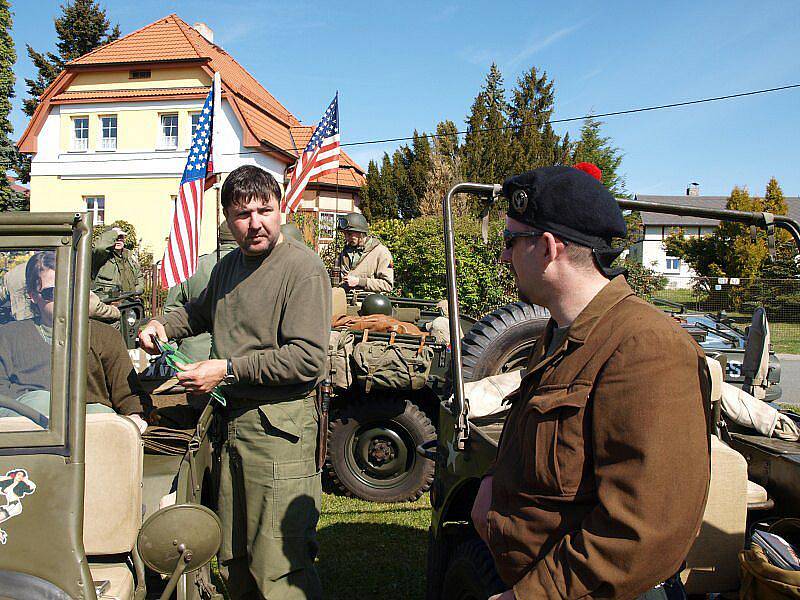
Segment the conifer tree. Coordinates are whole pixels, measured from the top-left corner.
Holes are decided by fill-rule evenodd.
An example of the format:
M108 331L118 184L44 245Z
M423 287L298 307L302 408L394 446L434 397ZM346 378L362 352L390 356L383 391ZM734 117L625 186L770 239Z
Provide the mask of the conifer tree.
M111 26L105 10L94 0L69 0L61 5L62 15L53 21L58 39L56 44L57 54L50 52L41 53L26 45L28 54L37 70L36 79L26 79L29 96L24 102L23 109L28 116L32 116L43 92L63 69L67 63L107 43L118 39L120 35L119 25Z
M372 221L375 217L373 213L373 206L377 206L379 201L380 172L378 168L377 164L374 160L370 160L365 177L365 182L361 189L359 207L362 213L364 214L368 221Z
M410 184L414 194L414 203L413 210L408 212L413 214L418 217L420 213L419 207L420 199L424 196L433 165L431 144L427 136L418 134L415 129L410 154L410 162L408 166L408 173Z
M509 123L512 127L511 133L513 170L518 173L544 166L559 164L563 159L563 150L560 137L554 131L549 122L554 111L554 87L552 81L548 81L546 71L540 75L535 66L517 80L517 86L513 92L509 112Z
M508 105L506 101L502 75L497 65L493 63L487 76L485 84L473 102L467 122L467 132L463 149L464 174L467 180L487 182L501 181L513 171L510 153L510 133L508 127Z
M15 79L13 68L16 61L16 54L13 40L10 33L12 25L12 17L8 0L0 0L0 162L3 166L0 176L0 211L19 210L27 210L25 197L17 193L12 189L6 173L10 166L10 161L14 161L16 156L16 150L10 138L14 131L9 119L9 114L11 110L11 100L14 96L14 85Z
M788 214L788 208L781 188L775 177L772 177L767 184L763 205L763 211L772 213L773 214L784 215Z
M602 183L617 197L623 197L628 195L624 178L618 171L623 157L619 149L611 145L610 138L602 135L601 130L602 122L591 116L585 120L581 129L581 135L572 152L572 164L583 162L589 162L594 164L602 170Z

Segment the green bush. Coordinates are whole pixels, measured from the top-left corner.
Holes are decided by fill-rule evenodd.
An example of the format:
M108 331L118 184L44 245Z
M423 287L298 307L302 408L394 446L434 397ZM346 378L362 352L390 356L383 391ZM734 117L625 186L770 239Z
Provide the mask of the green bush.
M391 251L394 259L395 293L401 296L438 300L446 297L446 276L444 242L441 219L437 217L421 217L410 221L388 220L372 224L371 230ZM480 223L467 217L455 221L455 246L459 298L462 311L467 315L478 317L501 305L517 300L515 284L510 270L498 262L503 248L501 232L504 225L500 219L490 222L488 243L484 246L480 231Z
M138 247L138 237L134 226L130 223L124 220L117 220L108 225L98 225L93 227L92 238L92 246L94 246L98 237L108 230L114 227L118 227L125 231L125 249L134 250Z

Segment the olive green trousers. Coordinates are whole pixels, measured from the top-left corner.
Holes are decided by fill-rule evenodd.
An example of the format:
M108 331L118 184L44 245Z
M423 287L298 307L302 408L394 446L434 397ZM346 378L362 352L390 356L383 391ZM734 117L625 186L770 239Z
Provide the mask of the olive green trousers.
M222 420L221 442L218 447L220 471L218 513L223 525L223 540L219 555L221 572L231 598L277 599L284 600L322 598L322 588L314 563L318 550L316 532L321 500L321 476L316 465L318 414L313 396L301 399L260 405L228 412Z

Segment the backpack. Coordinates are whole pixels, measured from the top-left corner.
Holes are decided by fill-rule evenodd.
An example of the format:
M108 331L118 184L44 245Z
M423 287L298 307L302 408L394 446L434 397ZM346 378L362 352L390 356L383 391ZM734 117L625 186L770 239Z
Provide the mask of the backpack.
M353 361L352 368L354 377L368 394L373 388L389 390L418 390L424 387L428 379L434 355L433 349L425 345L425 335L418 346L412 346L396 344L391 341L363 341L356 344L353 350Z

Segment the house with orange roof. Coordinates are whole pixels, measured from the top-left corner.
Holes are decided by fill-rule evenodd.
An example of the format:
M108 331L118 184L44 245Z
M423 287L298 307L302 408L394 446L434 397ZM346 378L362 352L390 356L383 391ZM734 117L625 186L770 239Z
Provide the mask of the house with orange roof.
M269 171L282 184L313 133L313 126L304 125L223 48L213 42L213 31L201 22L191 27L174 13L70 62L47 89L18 144L20 151L31 154L30 211L91 211L97 224L123 219L135 225L142 247L152 252L157 261L162 256L180 180L195 127L215 72L220 72L222 108L216 111L215 143L222 178L239 165L255 164ZM320 224L320 243L331 239L336 215L357 209L364 170L342 151L339 170L308 184L300 211L317 215ZM200 248L201 253L213 251L216 243L217 191L206 191ZM320 99L321 111L327 99Z

